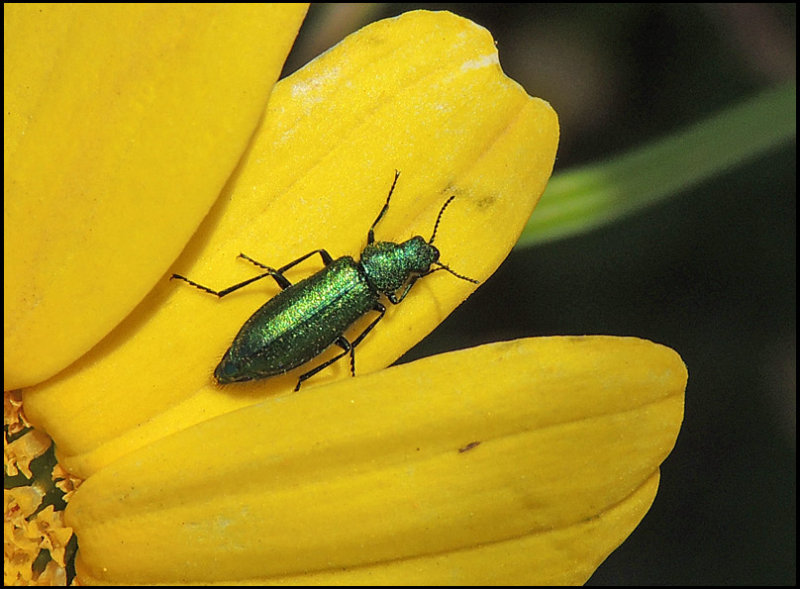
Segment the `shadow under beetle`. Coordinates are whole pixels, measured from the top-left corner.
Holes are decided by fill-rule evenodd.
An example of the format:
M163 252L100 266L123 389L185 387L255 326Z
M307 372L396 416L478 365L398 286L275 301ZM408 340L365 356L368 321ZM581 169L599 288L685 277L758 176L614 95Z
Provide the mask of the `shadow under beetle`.
M219 385L261 379L285 373L312 360L334 343L341 348L342 353L299 376L295 392L309 378L349 353L351 373L355 377L354 349L384 316L386 309L379 299L382 293L392 304L400 304L418 279L438 270L445 270L460 279L478 284L477 280L458 274L439 261L440 252L432 245L443 213L455 196L451 196L444 204L437 217L430 241L418 235L402 243L375 241L374 230L387 211L399 174L397 170L386 201L368 232L367 243L358 262L348 255L334 260L325 249L314 250L277 269L266 266L241 253L240 257L263 269L263 273L217 292L178 274L173 274L170 279L180 279L197 288L220 298L263 278L272 277L283 290L262 306L245 322L213 373ZM313 275L293 285L282 273L318 253L326 266ZM380 314L351 342L343 335L346 330L370 310ZM403 287L400 297L396 293Z

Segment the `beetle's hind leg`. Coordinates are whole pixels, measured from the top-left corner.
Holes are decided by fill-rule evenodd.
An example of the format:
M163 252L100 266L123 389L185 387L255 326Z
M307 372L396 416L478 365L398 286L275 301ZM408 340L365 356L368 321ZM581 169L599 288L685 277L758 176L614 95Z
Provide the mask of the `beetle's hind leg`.
M329 253L324 249L318 249L310 252L281 267L276 270L257 261L243 253L238 254L240 257L265 270L272 270L277 273L280 274L293 267L303 261L316 254L319 254L325 266L329 265L333 260Z
M299 390L303 382L337 361L349 353L352 357L353 348L354 346L343 336L339 336L335 342L340 347L345 351L331 359L330 359L309 371L301 375L294 390L295 392ZM351 360L351 369L353 369L353 365Z
M351 361L350 363L351 375L355 377L355 358L354 354L355 348L377 324L385 315L386 309L384 305L378 302L373 309L380 315L374 320L351 342L341 335L334 343L344 350L342 353L314 368L308 372L301 375L294 390L298 391L303 382L340 359L349 353Z
M221 298L241 288L266 277L271 276L282 290L284 290L293 284L282 273L315 254L319 254L323 262L326 266L333 261L329 253L323 249L317 249L277 269L265 265L242 253L238 256L267 271L259 275L221 290L217 291L178 274L173 274L169 279L178 279L183 281L200 290Z
M280 273L270 268L269 270L255 277L233 285L222 290L217 291L206 286L202 285L179 274L172 274L171 279L179 279L200 290L221 298L241 288L266 277L271 276L283 290L291 285Z

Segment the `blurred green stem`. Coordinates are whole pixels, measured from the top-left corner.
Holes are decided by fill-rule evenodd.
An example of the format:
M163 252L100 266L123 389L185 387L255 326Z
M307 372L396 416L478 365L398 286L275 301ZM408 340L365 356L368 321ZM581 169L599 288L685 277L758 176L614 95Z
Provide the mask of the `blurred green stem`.
M554 175L515 247L525 247L574 235L613 221L690 187L759 155L796 135L796 85L791 83L763 93L741 104L727 109L687 129L610 160Z

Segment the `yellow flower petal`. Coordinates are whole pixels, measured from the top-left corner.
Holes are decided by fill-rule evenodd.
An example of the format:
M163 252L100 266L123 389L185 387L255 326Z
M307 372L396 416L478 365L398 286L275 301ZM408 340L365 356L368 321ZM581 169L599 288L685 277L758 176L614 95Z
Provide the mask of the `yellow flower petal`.
M686 370L678 354L667 348L637 338L594 337L540 338L501 343L428 358L355 379L307 389L290 396L274 398L197 425L134 452L94 474L76 492L67 509L67 522L80 538L77 568L81 582L127 583L241 582L245 581L415 583L529 583L582 582L630 532L648 509L657 487L659 465L673 447L682 418Z
M530 97L501 71L493 40L485 29L449 13L414 12L368 26L275 87L265 119L236 175L173 270L216 289L254 276L254 267L235 258L241 251L275 268L317 248L325 248L335 257L360 254L368 229L384 203L396 168L402 172L388 213L376 230L378 240L404 240L418 233L429 238L438 211L449 196L455 194L435 237L444 262L458 272L483 281L497 268L515 242L550 176L558 139L558 118L546 102ZM212 371L244 320L279 290L273 281L262 281L221 301L165 277L146 301L113 333L67 371L25 394L26 415L53 436L63 465L83 478L133 449L198 422L253 403L270 394L291 389L306 366L281 378L222 388L212 385ZM364 375L392 362L441 322L476 286L440 271L422 280L401 305L389 309L385 318L356 351L356 370ZM345 361L321 373L305 386L350 376ZM319 269L319 260L310 260L287 275L293 281Z
M33 385L59 372L97 343L139 303L172 263L211 206L246 147L304 15L306 6L182 4L162 5L99 4L81 5L4 5L4 389Z
M657 489L659 477L657 472L626 499L595 517L572 525L445 553L421 556L344 570L330 571L268 579L270 584L349 585L576 585L585 583L611 551L622 543L638 524L651 505ZM267 578L252 578L232 584L263 584Z

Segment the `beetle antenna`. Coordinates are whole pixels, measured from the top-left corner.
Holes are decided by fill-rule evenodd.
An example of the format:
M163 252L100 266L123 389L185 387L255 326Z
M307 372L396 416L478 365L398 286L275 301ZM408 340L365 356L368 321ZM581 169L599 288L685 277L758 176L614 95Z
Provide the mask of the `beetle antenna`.
M438 266L437 270L441 269L445 270L450 273L456 277L469 282L476 284L480 284L480 281L457 273L451 269L446 265L439 262L434 262Z
M437 230L443 214L447 207L453 200L456 197L453 194L444 204L439 213L436 220L431 238L428 242L429 244L433 243Z

